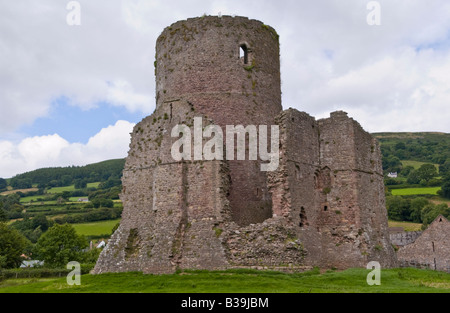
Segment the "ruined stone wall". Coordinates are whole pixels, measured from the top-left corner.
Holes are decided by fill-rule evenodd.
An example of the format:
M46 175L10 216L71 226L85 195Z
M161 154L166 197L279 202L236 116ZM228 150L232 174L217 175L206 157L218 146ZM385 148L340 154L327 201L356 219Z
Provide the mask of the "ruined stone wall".
M450 271L450 222L442 216L439 216L414 242L399 249L397 253L399 261L404 265L406 265L444 271Z
M178 138L171 138L171 131L176 124L192 125L194 117L199 116L187 102L177 101L175 110L170 111L167 107L160 107L151 115L135 126L128 156L123 173L123 190L121 196L124 206L120 227L114 234L99 259L94 271L96 273L122 271L141 271L151 273L171 273L177 268L197 268L201 263L201 268L220 268L226 264L225 253L214 231L214 225L231 219L226 197L228 185L226 167L222 161L187 161L175 162L171 154L171 147Z
M317 121L307 114L290 109L281 113L276 120L280 124L281 138L281 151L280 166L277 172L269 174L269 189L272 193L274 214L285 217L294 228L306 251L305 262L310 265L326 267L346 268L350 266L364 266L370 261L379 261L385 266L394 266L396 260L394 251L389 240L386 211L384 201L384 188L381 161L381 155L378 143L344 112L333 112L329 118Z
M209 16L180 21L166 28L158 38L156 49L156 87L157 107L172 106L173 101L181 98L192 104L197 112L211 118L224 129L226 125L273 125L273 119L281 110L280 65L278 36L274 29L258 21L240 17L223 16L222 18ZM241 225L261 222L272 216L270 195L266 187L266 173L259 171L260 161L229 162L231 181L229 198L234 220ZM245 61L239 52L242 45L248 53Z
M406 232L390 234L390 239L392 244L399 247L405 246L414 242L423 233L420 231L416 231L412 232Z
M329 118L318 121L320 129L321 170L323 175L329 175L330 186L326 186L322 191L326 196L326 202L321 205L322 218L319 222L323 239L323 245L327 252L326 257L327 261L343 268L347 266L363 266L371 261L378 261L385 267L394 266L396 262L395 254L390 242L388 232L387 214L386 212L380 147L376 140L369 134L363 130L359 123L350 118L343 112L333 112Z
M323 201L323 196L320 192L316 192L316 176L320 169L319 127L314 118L305 113L292 109L285 110L275 119L280 128L280 164L278 170L269 174L269 189L272 194L274 215L284 218L301 242L306 252L305 256L307 264L317 265L316 260L320 260L322 256L322 246L320 233L316 231L317 220L320 214L317 205Z

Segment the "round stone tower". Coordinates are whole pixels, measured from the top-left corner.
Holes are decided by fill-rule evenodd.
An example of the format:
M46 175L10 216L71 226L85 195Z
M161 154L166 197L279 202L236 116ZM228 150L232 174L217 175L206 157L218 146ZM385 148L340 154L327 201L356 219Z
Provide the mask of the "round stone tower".
M280 64L278 35L274 29L258 21L242 17L223 16L219 17L206 16L177 22L164 30L157 40L155 68L156 78L156 96L157 108L167 106L171 112L177 109L177 102L186 101L192 105L195 111L213 120L215 124L221 126L225 134L225 125L256 125L267 125L270 133L270 125L274 125L274 117L281 112ZM260 171L260 161L248 161L248 154L245 161L229 161L231 181L229 199L233 220L240 225L258 223L272 217L272 202L267 187L266 173Z

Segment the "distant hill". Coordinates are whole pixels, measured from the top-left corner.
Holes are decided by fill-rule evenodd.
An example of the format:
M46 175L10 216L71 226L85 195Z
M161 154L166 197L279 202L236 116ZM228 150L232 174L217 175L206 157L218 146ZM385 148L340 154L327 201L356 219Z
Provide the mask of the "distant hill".
M450 134L446 133L428 132L401 132L397 133L372 133L379 141L381 145L382 154L384 159L391 157L395 157L401 160L410 160L430 163L442 165L448 160L450 163Z
M84 166L55 167L53 168L43 168L17 175L9 180L9 185L15 189L20 189L34 187L43 188L50 187L67 186L78 183L82 184L94 182L105 182L111 179L119 179L122 175L123 167L124 169L125 159L114 159Z

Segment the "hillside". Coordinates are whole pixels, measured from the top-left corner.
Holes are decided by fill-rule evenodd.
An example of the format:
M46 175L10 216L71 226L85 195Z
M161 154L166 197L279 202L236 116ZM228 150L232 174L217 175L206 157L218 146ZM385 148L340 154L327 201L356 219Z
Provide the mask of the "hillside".
M125 163L125 159L114 159L84 166L76 166L64 167L46 168L35 170L18 175L9 180L9 185L15 189L24 189L34 187L42 188L53 187L58 187L81 184L97 182L105 182L111 179L119 179L122 175L122 171Z
M407 160L418 161L436 164L444 164L448 159L450 163L450 134L446 133L426 132L411 133L403 132L401 133L372 133L380 142L383 156L384 157L394 156L401 160Z
M415 222L424 228L440 214L448 218L450 217L450 211L448 207L450 196L450 134L444 133L428 132L408 133L378 133L372 134L380 141L383 160L383 168L385 176L386 194L386 205L390 221Z

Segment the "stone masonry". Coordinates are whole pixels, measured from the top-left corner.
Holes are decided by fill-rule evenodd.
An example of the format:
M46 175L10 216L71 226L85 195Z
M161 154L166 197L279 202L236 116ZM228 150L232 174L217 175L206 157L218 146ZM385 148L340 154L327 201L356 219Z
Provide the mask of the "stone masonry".
M440 214L414 242L400 248L397 254L401 266L410 267L426 268L430 269L450 272L450 222Z
M123 190L121 196L124 206L121 223L98 260L94 273L133 271L148 273L171 273L178 269L221 269L243 267L301 270L314 266L333 268L365 267L369 261L379 261L383 267L396 266L397 258L389 240L380 149L377 141L343 111L333 112L329 118L318 120L294 109L282 111L281 100L279 46L278 35L274 29L260 22L242 17L213 17L209 16L177 22L164 30L157 40L155 68L156 80L156 111L134 127L123 175ZM217 125L224 128L228 125L278 125L280 132L280 159L277 171L265 172L260 170L261 160L190 160L174 161L170 150L177 139L170 134L177 124L192 127L196 118L202 118L203 127Z
M421 236L422 232L420 231L413 231L411 232L402 232L398 233L390 234L390 238L391 242L394 246L401 247L405 246L414 242L415 242L415 240Z

